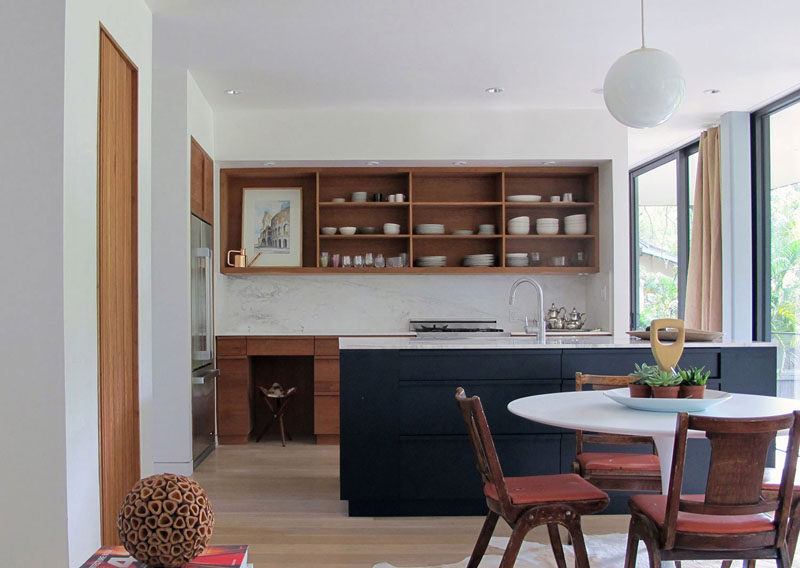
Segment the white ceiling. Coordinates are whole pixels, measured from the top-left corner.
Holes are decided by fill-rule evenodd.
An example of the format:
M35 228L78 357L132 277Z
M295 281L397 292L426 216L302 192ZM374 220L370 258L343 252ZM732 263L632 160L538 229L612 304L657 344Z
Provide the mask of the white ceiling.
M157 65L177 65L188 68L214 109L467 108L604 108L601 96L590 91L601 86L606 72L617 57L640 46L639 0L147 0L154 13L154 59ZM630 130L629 155L632 166L696 136L728 110L751 111L800 85L800 46L796 38L800 23L800 1L796 0L645 0L647 46L667 50L682 63L687 85L686 99L676 115L665 124L649 130ZM497 85L505 90L499 95L488 95L484 89ZM228 96L225 89L242 89L242 95ZM703 94L709 88L721 89L720 95Z

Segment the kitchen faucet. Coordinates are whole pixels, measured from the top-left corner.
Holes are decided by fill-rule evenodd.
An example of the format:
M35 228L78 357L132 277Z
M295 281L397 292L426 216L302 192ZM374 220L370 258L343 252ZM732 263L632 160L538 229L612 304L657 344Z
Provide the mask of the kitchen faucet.
M537 290L538 296L538 323L539 327L538 336L538 344L546 344L546 326L544 310L543 290L540 284L534 280L529 278L520 278L513 283L510 291L509 300L509 306L513 306L517 290L520 285L524 283L527 283L531 285Z

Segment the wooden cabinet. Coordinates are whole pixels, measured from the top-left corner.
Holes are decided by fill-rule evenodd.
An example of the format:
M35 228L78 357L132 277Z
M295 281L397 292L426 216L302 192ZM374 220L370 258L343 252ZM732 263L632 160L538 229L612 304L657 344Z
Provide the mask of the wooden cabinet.
M314 432L318 443L323 444L338 443L340 431L339 424L339 358L338 337L315 337L314 375Z
M302 267L266 267L232 268L222 258L222 273L318 272L323 273L523 273L573 274L597 272L599 268L598 170L592 167L568 168L421 168L223 169L220 174L220 201L221 245L223 250L241 248L242 191L244 187L301 187L303 194ZM409 267L322 267L319 259L321 252L351 257L382 254L385 260L407 254ZM538 252L541 260L537 266L508 266L506 254ZM565 216L586 215L586 234L565 235ZM507 232L508 220L523 216L530 217L530 234L516 235ZM559 234L536 234L536 219L558 218ZM490 253L495 259L495 266L465 266L465 256ZM415 262L420 256L446 256L445 266L420 268ZM355 235L322 234L322 227L357 227ZM419 224L443 224L446 234L419 234ZM384 223L399 224L399 234L383 234ZM351 195L359 190L367 193L367 202L352 202ZM478 234L479 224L495 226L495 234ZM564 194L572 194L572 202L551 202L551 196L562 198ZM387 202L388 196L402 193L403 202ZM540 201L519 201L520 196L539 195ZM554 257L564 256L566 266L555 266ZM452 234L456 231L470 231L474 234Z
M196 140L192 136L191 141L190 161L191 213L202 219L208 223L213 225L213 161Z

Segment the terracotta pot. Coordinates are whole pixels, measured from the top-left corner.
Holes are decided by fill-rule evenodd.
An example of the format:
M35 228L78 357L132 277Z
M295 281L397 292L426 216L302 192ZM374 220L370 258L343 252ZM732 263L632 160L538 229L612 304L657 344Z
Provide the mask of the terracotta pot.
M652 387L653 398L678 398L680 387L678 386L656 386Z
M629 392L631 398L651 398L651 388L649 385L641 384L637 384L629 383Z
M687 398L700 399L704 398L704 392L707 385L681 385L680 388L679 398Z

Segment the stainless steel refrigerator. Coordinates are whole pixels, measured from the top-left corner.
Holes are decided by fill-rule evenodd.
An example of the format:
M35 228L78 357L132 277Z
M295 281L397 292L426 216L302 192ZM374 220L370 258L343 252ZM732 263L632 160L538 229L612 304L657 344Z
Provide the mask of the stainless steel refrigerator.
M216 443L216 378L220 373L214 366L213 301L213 238L211 225L192 215L191 220L191 291L192 401L192 449L194 468L214 450Z

